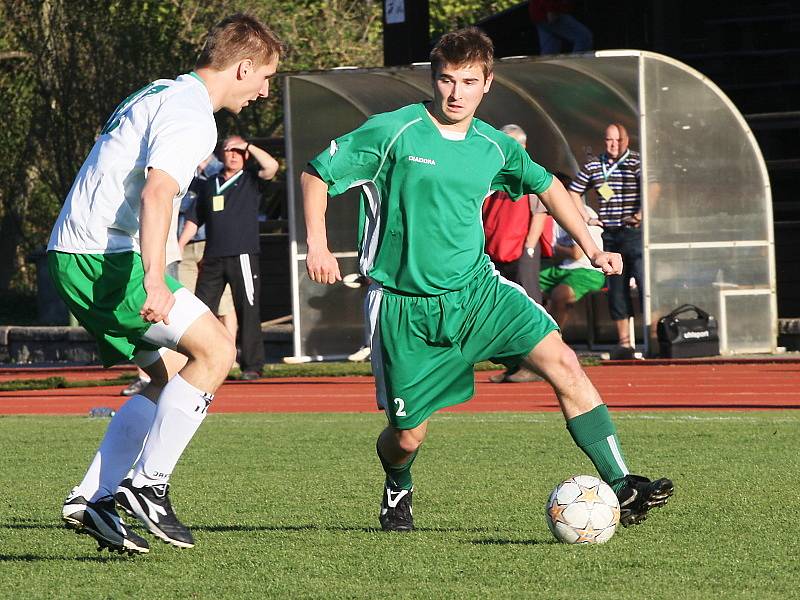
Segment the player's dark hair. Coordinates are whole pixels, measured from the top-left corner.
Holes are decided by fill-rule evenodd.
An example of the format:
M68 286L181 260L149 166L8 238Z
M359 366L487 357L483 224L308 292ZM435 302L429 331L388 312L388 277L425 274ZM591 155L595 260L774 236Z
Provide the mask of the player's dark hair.
M482 31L476 27L467 27L443 35L437 42L430 54L432 75L436 77L441 67L446 64L460 67L470 65L480 65L486 78L492 73L494 60L494 46L492 40Z
M209 31L203 48L196 62L196 68L211 68L217 70L223 70L235 62L247 59L251 59L256 67L267 64L273 59L280 56L283 50L282 43L273 32L256 17L242 13L237 13L226 18Z

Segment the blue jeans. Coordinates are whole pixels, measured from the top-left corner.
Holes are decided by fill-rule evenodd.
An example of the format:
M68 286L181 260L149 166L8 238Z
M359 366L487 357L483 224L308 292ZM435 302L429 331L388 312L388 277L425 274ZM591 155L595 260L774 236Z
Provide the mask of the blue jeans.
M606 227L602 234L604 251L621 253L623 262L623 271L621 275L608 276L608 294L609 310L611 318L616 321L623 320L634 315L634 310L629 283L631 276L635 280L639 295L639 309L643 311L643 254L641 228L625 227Z
M593 46L593 36L590 30L571 15L565 14L560 14L551 22L543 22L536 25L539 39L540 55L562 54L562 42L566 41L572 44L571 52L576 53L591 50Z

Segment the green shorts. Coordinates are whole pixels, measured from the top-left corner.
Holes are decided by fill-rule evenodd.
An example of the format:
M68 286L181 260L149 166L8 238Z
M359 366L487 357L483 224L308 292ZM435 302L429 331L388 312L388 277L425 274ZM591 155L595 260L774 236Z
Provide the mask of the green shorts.
M501 277L491 266L487 266L466 288L439 296L425 297L400 295L378 287L371 289L366 301L372 330L373 361L379 405L385 408L390 424L399 429L411 429L419 425L437 410L470 400L474 393L474 365L485 359L511 367L516 366L548 333L558 330L557 324L540 305L530 299L521 287Z
M140 253L126 252L110 254L78 254L50 251L48 255L48 269L55 287L71 312L82 326L97 340L99 353L103 365L107 367L132 358L138 350L156 350L158 347L141 339L152 324L143 320L139 312L146 300L147 295L143 285L144 269ZM165 282L173 293L182 287L178 281L169 276L165 276Z
M544 293L548 293L555 287L560 284L568 285L573 291L577 301L588 293L601 290L605 285L605 275L597 270L584 268L564 269L557 266L550 266L540 271L539 279L541 288Z

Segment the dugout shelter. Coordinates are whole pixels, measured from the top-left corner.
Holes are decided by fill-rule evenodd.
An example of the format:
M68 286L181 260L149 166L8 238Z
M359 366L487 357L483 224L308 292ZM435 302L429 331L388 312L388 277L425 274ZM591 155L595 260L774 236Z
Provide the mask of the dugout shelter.
M739 111L711 80L681 62L656 53L632 50L613 50L581 55L503 58L496 62L494 85L476 115L496 127L515 122L528 132L528 150L533 159L549 169L573 176L588 157L603 151L603 131L609 122L623 122L631 136L631 147L642 153L643 242L645 271L644 308L636 338L647 347L656 349L655 322L681 304L692 303L718 317L721 354L772 352L776 349L777 317L771 192L765 164L755 139ZM360 125L369 115L431 98L429 63L405 67L348 69L286 75L284 90L292 297L294 328L293 349L296 360L344 357L364 344L362 300L366 289L353 284L318 285L308 279L305 268L306 240L299 176L310 159L329 145L332 139ZM357 274L358 189L330 200L327 215L329 245L345 274Z

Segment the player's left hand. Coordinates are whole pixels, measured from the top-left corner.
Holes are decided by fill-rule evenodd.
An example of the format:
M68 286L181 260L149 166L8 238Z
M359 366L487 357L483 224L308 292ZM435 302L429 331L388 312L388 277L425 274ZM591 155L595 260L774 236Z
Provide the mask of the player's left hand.
M147 293L147 298L139 313L145 321L155 324L162 321L169 326L169 320L168 315L175 302L174 296L163 280L158 280L151 282L145 279L144 286Z
M621 256L619 253L609 252L599 252L591 258L591 263L596 267L601 269L605 275L614 275L621 274L623 265Z

